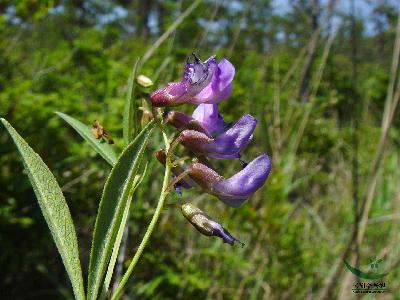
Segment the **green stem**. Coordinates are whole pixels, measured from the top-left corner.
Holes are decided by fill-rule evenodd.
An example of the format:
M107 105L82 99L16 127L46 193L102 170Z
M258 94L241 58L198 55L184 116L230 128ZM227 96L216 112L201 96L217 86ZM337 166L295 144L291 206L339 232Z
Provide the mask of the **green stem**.
M147 244L149 239L162 212L165 200L169 192L166 188L167 188L171 172L171 164L167 159L165 172L161 192L156 209L151 221L141 242L127 270L117 288L114 294L112 295L111 300L117 300L130 277L143 251ZM168 138L163 131L164 142L165 140L166 151L170 150L169 149L169 145Z

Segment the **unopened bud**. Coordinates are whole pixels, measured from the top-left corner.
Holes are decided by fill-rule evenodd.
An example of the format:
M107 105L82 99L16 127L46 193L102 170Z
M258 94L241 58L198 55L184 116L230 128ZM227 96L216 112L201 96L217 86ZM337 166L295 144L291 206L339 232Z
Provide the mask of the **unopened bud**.
M229 243L227 244L233 245L235 241L240 243L243 248L244 243L235 238L224 228L220 224L213 220L206 214L200 209L190 203L186 203L181 206L182 213L187 220L202 234L208 236L216 236L222 238L224 243Z
M155 155L158 161L161 163L165 165L166 163L166 154L165 150L161 149L161 150L156 151Z
M137 78L137 83L143 87L149 87L153 85L153 81L151 79L144 75L138 75Z
M140 120L142 128L143 127L144 127L153 119L153 115L151 111L147 110L144 110L142 116L141 120Z

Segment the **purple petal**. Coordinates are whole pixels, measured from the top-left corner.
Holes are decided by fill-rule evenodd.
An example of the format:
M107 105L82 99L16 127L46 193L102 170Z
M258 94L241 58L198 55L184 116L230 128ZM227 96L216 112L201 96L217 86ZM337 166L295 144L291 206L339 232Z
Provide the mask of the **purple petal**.
M247 145L251 141L253 132L255 128L257 121L255 118L250 115L245 115L230 129L216 138L213 139L202 133L192 130L186 130L181 133L179 138L181 144L198 154L201 154L213 158L221 159L224 158L240 158L240 153Z
M222 116L218 111L218 104L201 104L193 111L192 117L198 121L211 133L217 134L221 133L224 129L225 125L224 120Z
M192 186L196 186L196 184L192 185L190 183L190 177L187 176L183 179L182 179L175 184L174 183L174 187L177 192L181 197L182 195L182 188L188 189L192 187ZM180 173L175 170L172 173L172 178L175 179Z
M174 184L174 188L177 193L181 198L182 196L182 189L184 182L183 184L182 180ZM172 174L172 178L175 179L176 177L176 175L174 174ZM190 186L188 187L185 186L185 188L190 188Z
M232 81L234 77L235 73L235 69L233 65L226 59L222 59L218 64L211 82L200 92L194 97L189 102L193 104L208 103L214 104L224 100L230 97L232 93Z
M229 231L228 231L220 224L214 221L210 220L209 222L213 229L213 235L218 237L222 238L224 243L227 243L233 246L234 242L237 242L241 244L243 248L244 245L241 241L231 235Z
M191 179L190 176L185 176L185 177L174 184L174 188L178 195L181 196L182 196L182 188L186 189L190 189L192 187L198 187L198 184ZM182 169L179 171L178 172L176 168L173 168L172 174L172 178L174 179L182 173Z
M242 170L228 179L217 182L213 188L219 199L228 205L235 207L239 206L250 196L264 184L271 170L271 161L267 154L263 154L251 162Z
M154 106L158 107L171 106L176 106L181 104L190 102L191 99L211 83L211 81L217 68L217 64L214 56L211 57L203 63L195 55L195 62L186 64L182 80L179 82L173 82L164 87L157 90L150 94L150 100Z
M205 150L209 152L208 156L215 158L240 158L240 153L248 144L251 141L253 133L257 123L257 120L249 114L244 116L230 129L216 138L213 143L205 146Z

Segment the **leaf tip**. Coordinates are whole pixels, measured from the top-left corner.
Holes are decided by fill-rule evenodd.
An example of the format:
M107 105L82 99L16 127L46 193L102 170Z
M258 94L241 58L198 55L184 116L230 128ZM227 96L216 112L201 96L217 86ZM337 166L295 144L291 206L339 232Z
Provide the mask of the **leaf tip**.
M7 130L8 130L11 125L10 124L5 118L0 118L1 123L2 123Z

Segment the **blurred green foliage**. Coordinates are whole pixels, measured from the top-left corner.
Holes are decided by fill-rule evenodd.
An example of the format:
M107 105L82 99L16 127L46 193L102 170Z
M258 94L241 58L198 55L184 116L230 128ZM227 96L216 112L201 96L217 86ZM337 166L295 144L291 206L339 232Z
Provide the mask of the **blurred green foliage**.
M352 118L358 118L359 198L365 193L368 175L379 135L389 76L397 13L389 1L359 2L372 8L370 20L358 15L355 28L358 40L351 39L352 25L349 12L343 9L334 12L339 24L307 124L297 149L291 147L308 104L296 100L305 60L300 51L308 44L313 31L308 1L293 1L287 12L278 14L273 8L276 3L271 1L237 1L233 3L204 1L155 52L138 72L153 79L157 87L180 77L185 58L195 49L204 59L213 53L231 60L236 69L232 97L219 106L226 120L234 121L247 112L259 120L253 140L242 158L248 161L264 151L272 155L274 162L273 171L264 187L239 209L228 208L210 196L194 191L184 191L183 198L173 193L167 200L167 206L127 289L126 297L143 299L311 299L323 288L325 280L350 237L353 223L352 162L354 153ZM55 115L55 111L64 112L87 124L99 119L116 143L113 147L119 152L122 148L122 113L128 78L134 64L192 1L94 1L90 0L62 1L1 1L0 43L0 115L11 123L48 165L64 190L77 230L83 271L87 270L92 232L103 185L110 168L77 134ZM71 297L67 278L18 155L5 130L0 129L0 298L5 299L50 299ZM399 203L399 122L396 113L369 218L397 214L397 218L367 226L366 237L360 251L362 266L386 249L384 260L398 266ZM133 200L129 225L129 235L124 266L128 265L154 211L164 168L153 159L153 152L161 147L161 136L155 135L146 154L149 161L147 175ZM230 247L220 241L201 236L181 217L178 203L193 201L246 243L244 248ZM326 43L330 24L326 24L319 40L308 83L312 87ZM229 176L242 167L238 161L214 161L219 173ZM398 268L388 275L387 282L393 292L389 297L399 299L394 292L400 288ZM357 43L357 83L352 85L352 43ZM283 89L278 88L299 58L300 62ZM344 279L342 275L331 298L337 297ZM327 8L320 3L319 20ZM193 107L181 107L189 113Z

